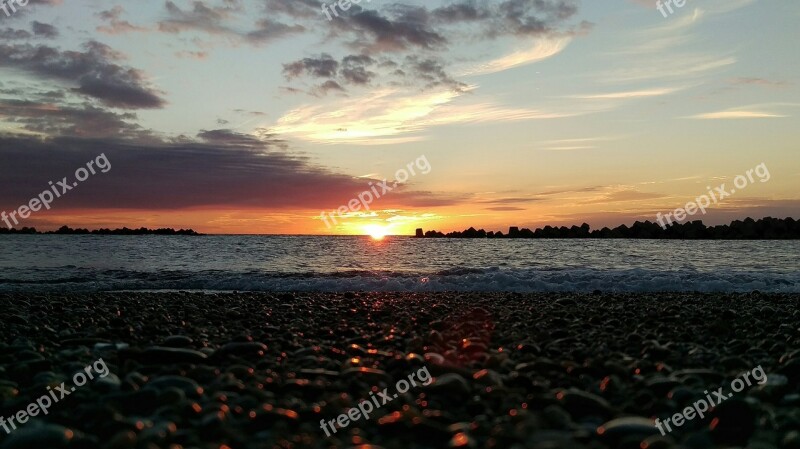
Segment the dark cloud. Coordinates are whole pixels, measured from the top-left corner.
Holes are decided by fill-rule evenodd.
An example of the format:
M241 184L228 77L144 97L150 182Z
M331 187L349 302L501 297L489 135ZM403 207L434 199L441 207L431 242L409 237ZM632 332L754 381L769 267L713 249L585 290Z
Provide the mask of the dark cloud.
M345 92L345 89L340 84L333 80L329 80L317 86L315 86L311 93L316 96L324 96L333 91Z
M322 2L318 0L266 0L265 8L269 15L281 14L296 18L317 18L321 17L321 10Z
M342 62L342 68L340 74L343 79L349 84L362 85L368 85L377 74L368 70L368 67L375 64L375 60L366 55L351 55L345 57Z
M339 68L339 62L327 54L323 54L318 57L307 58L283 65L283 73L287 80L299 77L303 75L320 78L332 78L336 76Z
M327 3L329 12L337 17L330 21L329 38L357 50L357 54L338 59L326 54L284 64L284 75L289 80L305 76L312 78L325 78L343 88L372 85L378 78L393 86L416 86L427 89L443 86L462 93L469 87L449 74L447 52L449 44L464 39L465 35L473 39L493 39L508 36L526 39L584 32L587 25L583 23L572 29L566 22L577 14L577 7L574 0L509 0L494 2L470 0L458 0L441 7L412 6L391 2L353 4L346 12L338 8L333 12L333 2ZM290 4L288 0L270 0L267 5L278 11L296 18L305 18L320 14L320 2L308 0ZM318 88L310 90L314 96L324 92Z
M302 32L305 28L298 25L289 25L270 19L262 19L256 22L256 29L245 34L244 37L249 42L255 44L270 42L290 34Z
M32 37L32 34L27 31L23 30L8 28L0 29L0 40L17 40L28 39Z
M414 48L429 50L444 49L447 40L443 35L433 29L433 24L429 21L430 16L424 7L403 7L402 10L392 16L386 16L377 11L360 9L360 7L354 7L340 18L331 22L340 34L349 34L354 33L358 36L351 42L351 46L358 48L363 52L372 53L405 51Z
M74 170L103 153L111 164L111 171L93 176L73 191L58 199L57 207L61 210L78 209L86 210L113 209L173 210L197 207L233 208L303 209L332 210L369 187L369 182L376 181L337 174L311 164L307 158L279 150L280 140L258 141L249 136L238 135L228 130L203 131L199 139L182 138L172 142L125 142L113 139L89 139L61 138L44 140L26 137L0 137L0 211L15 208L48 187L48 181L60 181L65 175L72 181ZM381 200L388 206L400 204L411 207L450 205L463 199L398 189Z
M127 109L148 108L162 108L165 102L156 91L145 84L145 78L142 72L132 68L119 65L113 61L121 59L122 55L105 45L94 41L84 44L85 52L71 51L62 51L56 48L42 45L38 46L27 44L14 45L0 44L0 66L26 71L39 77L75 83L78 87L74 91L96 99L108 106Z
M63 136L109 138L127 138L146 139L151 137L150 132L143 129L136 124L131 122L136 120L136 115L132 113L117 114L89 104L67 105L61 105L44 101L49 98L55 101L63 99L63 93L57 92L46 92L39 95L40 100L0 99L0 117L4 117L4 122L16 125L28 131L51 136Z
M55 26L37 21L34 21L31 23L33 32L37 37L52 38L58 37L59 33L57 28Z
M432 11L432 15L439 23L448 23L473 22L486 19L490 17L489 13L486 9L477 7L473 2L468 3L455 3L443 7L437 8Z
M176 34L188 31L198 31L210 34L224 36L233 41L242 41L254 44L263 44L294 33L304 32L305 28L299 25L289 25L275 20L269 15L255 22L254 29L243 32L225 24L230 20L234 18L235 14L241 12L242 8L241 4L235 0L226 0L223 7L208 6L204 1L194 1L192 9L183 10L173 2L168 0L165 4L169 18L158 23L159 31Z
M97 31L107 34L114 35L135 32L147 31L148 28L136 26L125 20L122 20L121 17L124 12L124 8L118 5L109 10L103 11L97 14L99 18L107 23L107 25L97 26Z
M284 65L284 76L289 80L303 76L314 78L327 78L327 89L320 89L323 85L312 91L313 95L323 95L331 90L345 90L345 86L363 86L372 84L373 80L377 78L383 79L393 77L402 79L393 83L395 85L421 85L425 89L444 86L459 92L467 91L467 85L453 78L447 73L443 62L433 57L421 58L417 56L407 56L402 64L389 60L385 60L379 63L369 55L348 55L338 61L328 54L323 54L318 57L307 58Z
M231 11L227 8L215 8L207 6L204 2L200 1L193 2L193 9L184 11L173 2L168 0L165 4L169 18L159 22L159 30L164 32L173 33L177 33L189 30L199 30L215 34L226 34L231 31L221 24L228 18Z
M456 80L446 73L445 68L442 62L432 58L420 58L416 56L410 56L406 58L406 64L401 72L404 76L421 80L426 83L425 88L444 86L456 91L462 92L466 90L468 85Z

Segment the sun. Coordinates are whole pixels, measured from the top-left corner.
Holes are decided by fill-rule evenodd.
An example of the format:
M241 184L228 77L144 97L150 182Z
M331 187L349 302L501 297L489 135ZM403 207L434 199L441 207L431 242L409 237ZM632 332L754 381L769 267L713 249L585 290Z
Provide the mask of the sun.
M369 225L364 228L367 235L368 235L374 240L383 240L387 234L387 228L383 226L377 225Z

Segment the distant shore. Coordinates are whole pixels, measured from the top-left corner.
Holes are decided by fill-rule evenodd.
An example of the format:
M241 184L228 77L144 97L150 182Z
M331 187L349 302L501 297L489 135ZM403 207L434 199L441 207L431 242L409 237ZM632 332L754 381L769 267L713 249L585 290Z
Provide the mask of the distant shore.
M446 234L438 231L425 231L421 228L416 229L415 238L457 238L480 239L488 238L503 239L619 239L710 239L731 240L754 239L783 240L800 239L800 222L792 218L780 219L767 217L757 220L747 218L741 221L737 220L728 225L706 227L701 220L679 224L673 224L663 227L650 221L636 222L630 227L624 224L613 229L606 227L594 230L586 223L568 228L564 226L558 227L546 226L532 231L526 228L521 229L515 226L510 227L507 234L472 227L462 232L451 232Z
M0 446L13 448L30 447L229 447L243 449L270 447L289 441L297 448L360 447L366 443L387 449L457 447L673 448L689 442L696 447L751 447L752 442L797 440L791 426L771 427L772 422L795 422L800 380L800 295L732 294L427 294L343 293L220 294L128 292L61 295L1 295L0 346L0 416L11 417L46 390L101 357L112 374L86 385L9 435L0 430ZM333 420L373 392L388 388L425 366L436 379L430 386L419 385L378 409L370 419L355 422L327 438L319 422ZM770 382L751 385L706 414L662 436L653 421L674 415L693 402L759 365Z
M9 229L0 227L0 234L47 234L70 235L85 235L89 234L98 235L180 235L197 236L202 235L191 229L181 229L177 230L170 228L150 229L146 228L130 229L126 227L112 230L107 228L92 230L78 228L74 229L67 226L63 226L55 231L39 232L34 228L24 227L20 229Z

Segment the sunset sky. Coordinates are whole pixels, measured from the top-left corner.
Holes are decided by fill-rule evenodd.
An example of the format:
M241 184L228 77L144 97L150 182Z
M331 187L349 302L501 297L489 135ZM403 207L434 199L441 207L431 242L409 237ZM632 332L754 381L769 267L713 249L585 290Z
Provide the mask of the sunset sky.
M452 231L472 226L505 231L509 225L532 227L588 223L595 228L651 220L684 204L764 162L770 181L751 183L699 218L712 225L750 216L800 217L800 50L800 5L797 1L689 0L665 19L652 1L491 0L363 1L328 21L319 0L214 0L206 1L32 0L8 17L0 10L0 211L13 211L93 159L104 153L113 167L106 173L97 173L52 203L52 210L36 212L19 224L45 230L68 224L74 227L189 227L208 233L361 234L377 228L393 234L411 234L418 228ZM424 155L431 172L418 174L372 203L370 211L351 213L330 230L320 218L386 178L391 185L396 172Z

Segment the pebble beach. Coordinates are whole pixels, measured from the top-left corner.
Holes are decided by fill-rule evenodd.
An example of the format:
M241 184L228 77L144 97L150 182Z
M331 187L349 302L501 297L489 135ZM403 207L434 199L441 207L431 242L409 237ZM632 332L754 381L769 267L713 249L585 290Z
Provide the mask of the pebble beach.
M682 293L642 294L387 293L257 293L123 292L90 294L0 294L0 416L11 417L77 371L102 357L111 374L96 378L11 432L0 429L0 449L42 448L167 449L356 448L360 449L443 448L727 448L800 449L800 294L704 294ZM653 421L669 417L705 395L758 366L767 374L767 381L747 387L710 410L703 419L696 418L662 436ZM358 420L328 437L320 427L320 420L333 420L373 392L395 389L396 382L425 367L435 379L428 385L417 385L374 411L370 418Z

